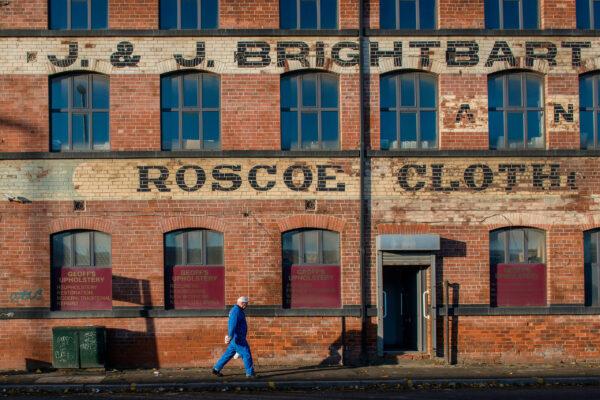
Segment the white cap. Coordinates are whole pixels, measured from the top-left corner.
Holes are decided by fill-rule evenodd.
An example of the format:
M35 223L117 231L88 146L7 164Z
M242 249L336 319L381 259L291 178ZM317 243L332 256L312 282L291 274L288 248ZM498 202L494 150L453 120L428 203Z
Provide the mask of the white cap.
M249 298L246 296L242 296L238 298L237 302L245 303L249 303Z

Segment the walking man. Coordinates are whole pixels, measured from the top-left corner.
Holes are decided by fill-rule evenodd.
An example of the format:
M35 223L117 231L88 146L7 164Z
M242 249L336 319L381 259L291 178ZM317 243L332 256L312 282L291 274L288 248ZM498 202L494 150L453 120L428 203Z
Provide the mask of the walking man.
M237 353L241 356L243 361L247 378L254 378L255 376L252 358L249 345L246 339L247 331L247 325L244 310L247 306L249 301L248 297L243 296L237 299L237 304L233 306L229 314L228 333L225 338L225 342L228 346L225 352L212 369L212 373L217 376L222 377L221 371L227 362Z

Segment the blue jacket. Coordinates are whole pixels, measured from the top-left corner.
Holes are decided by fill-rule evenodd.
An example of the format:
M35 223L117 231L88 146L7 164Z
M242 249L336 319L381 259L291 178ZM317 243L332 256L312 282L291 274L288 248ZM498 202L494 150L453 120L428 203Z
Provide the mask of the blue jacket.
M228 336L237 344L246 344L247 326L244 310L235 304L230 311L229 315L228 330Z

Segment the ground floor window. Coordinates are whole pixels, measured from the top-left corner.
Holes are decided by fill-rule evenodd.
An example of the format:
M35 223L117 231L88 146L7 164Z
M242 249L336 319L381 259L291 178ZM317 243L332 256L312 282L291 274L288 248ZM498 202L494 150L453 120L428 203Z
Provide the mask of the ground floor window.
M600 305L600 301L599 297L600 287L599 255L600 247L600 230L596 230L592 231L584 232L584 263L585 285L585 304L588 306L596 306Z

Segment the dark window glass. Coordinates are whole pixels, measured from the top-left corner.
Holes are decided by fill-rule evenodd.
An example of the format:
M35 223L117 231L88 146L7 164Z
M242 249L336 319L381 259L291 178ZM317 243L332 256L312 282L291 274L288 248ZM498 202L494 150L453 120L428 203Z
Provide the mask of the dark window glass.
M188 229L167 233L165 236L165 263L169 268L178 265L184 266L209 265L222 266L224 262L223 253L223 234L215 231L205 230Z
M105 233L94 231L68 231L52 235L52 268L69 267L107 267L111 265L111 236Z
M484 4L485 20L485 27L488 29L534 29L538 28L538 0L485 0Z
M382 97L380 109L381 127L381 149L386 150L427 148L437 148L437 81L433 75L424 73L402 73L400 74L390 74L382 76L380 80L380 92Z
M494 231L490 233L490 263L493 265L501 263L513 263L536 264L546 262L545 253L545 233L540 230L528 228L511 228Z
M380 3L380 25L381 29L434 29L436 25L436 4L435 0L382 0Z
M283 233L283 260L284 266L299 265L339 265L340 261L339 240L339 234L335 232L323 230L302 229Z
M109 82L107 77L99 74L78 74L59 76L51 79L50 84L51 141L51 151L74 151L109 150L110 146L109 135Z
M599 264L600 242L600 233L599 229L594 231L589 231L584 233L584 270L585 292L585 302L586 306L596 306L600 305L600 275Z
M218 28L218 0L160 0L160 25L160 29L214 29Z
M108 29L108 0L50 0L49 25L50 29Z
M544 148L543 89L541 77L530 73L510 73L490 77L488 81L488 108L490 149Z
M282 150L304 150L339 149L339 103L338 80L335 75L323 73L305 73L285 76L281 79L280 91L281 105Z
M161 141L163 150L182 150L193 149L216 150L220 149L220 82L218 76L204 73L186 73L165 76L161 78Z
M599 136L600 114L599 95L600 97L599 84L600 74L596 73L581 76L579 84L580 100L580 145L581 149L591 149L600 148L598 138Z
M285 29L337 29L337 0L280 0L280 28Z

